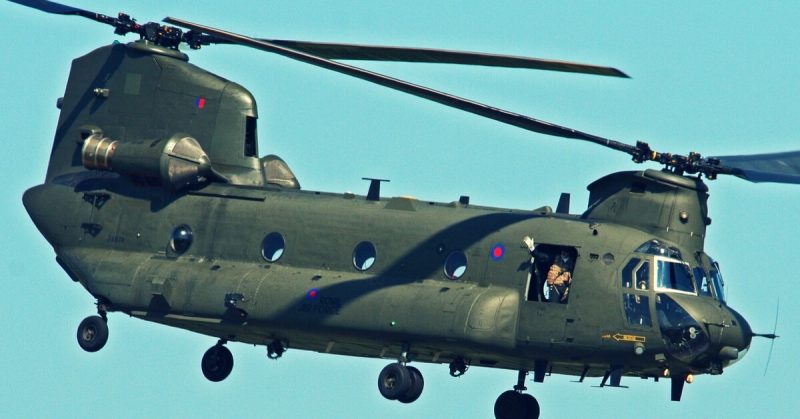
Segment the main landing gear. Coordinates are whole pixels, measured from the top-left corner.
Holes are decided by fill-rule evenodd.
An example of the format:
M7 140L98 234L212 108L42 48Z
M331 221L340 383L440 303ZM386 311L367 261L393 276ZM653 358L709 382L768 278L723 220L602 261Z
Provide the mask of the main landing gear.
M378 378L378 388L382 396L389 400L396 400L402 403L411 403L417 400L420 396L423 390L424 384L424 380L419 370L414 367L404 365L399 362L390 364L383 368Z
M520 370L518 374L518 381L513 390L509 390L501 394L496 401L494 408L495 419L535 419L539 418L540 408L537 400L532 395L522 392L527 389L524 385L524 381L527 374L526 370Z
M201 362L201 366L203 374L207 379L213 382L218 382L224 380L231 373L233 366L233 357L229 349L224 346L225 340L220 339L217 344L207 350L204 355Z

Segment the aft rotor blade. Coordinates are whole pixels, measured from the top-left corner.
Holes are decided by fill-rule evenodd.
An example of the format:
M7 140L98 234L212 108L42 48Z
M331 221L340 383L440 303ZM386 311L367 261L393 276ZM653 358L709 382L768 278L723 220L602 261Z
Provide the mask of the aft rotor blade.
M574 62L552 60L529 57L437 49L390 46L383 46L337 43L325 43L290 40L276 40L260 38L256 39L328 59L337 60L361 60L453 64L532 69L589 74L614 77L629 78L627 74L615 68ZM208 42L213 43L231 43L225 39L209 37Z
M165 22L215 36L228 41L273 53L344 74L430 100L441 104L469 112L528 130L544 134L588 141L634 155L638 155L638 149L634 146L579 131L479 103L393 78L384 75L334 61L258 39L201 25L175 18L166 17Z
M800 151L785 152L762 154L713 157L708 159L718 159L721 165L731 169L733 169L730 173L749 181L754 182L768 182L800 184Z

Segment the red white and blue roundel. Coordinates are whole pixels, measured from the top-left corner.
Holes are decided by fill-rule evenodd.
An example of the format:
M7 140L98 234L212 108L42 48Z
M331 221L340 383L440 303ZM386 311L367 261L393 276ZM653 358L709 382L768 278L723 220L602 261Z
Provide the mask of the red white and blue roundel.
M502 243L498 243L494 245L493 245L490 251L490 255L491 259L495 261L499 261L504 257L506 249Z

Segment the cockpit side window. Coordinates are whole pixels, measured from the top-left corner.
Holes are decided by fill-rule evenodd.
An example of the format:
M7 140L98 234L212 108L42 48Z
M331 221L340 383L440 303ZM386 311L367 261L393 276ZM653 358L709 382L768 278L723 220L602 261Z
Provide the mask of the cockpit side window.
M650 271L650 263L646 260L639 268L636 272L636 288L642 290L647 290L649 281Z
M634 280L633 279L633 272L636 267L641 260L638 258L632 258L625 266L622 271L622 286L625 288L632 288Z
M649 297L645 295L633 294L624 293L623 298L623 304L627 321L629 325L644 327L652 327L652 323L649 306Z
M696 293L694 283L688 265L677 260L673 260L657 257L656 262L657 266L656 271L656 289L671 290L694 294Z

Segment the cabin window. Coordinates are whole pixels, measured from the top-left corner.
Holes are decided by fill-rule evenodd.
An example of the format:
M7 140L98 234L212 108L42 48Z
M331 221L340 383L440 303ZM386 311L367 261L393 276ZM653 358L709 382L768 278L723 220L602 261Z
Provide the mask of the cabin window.
M356 269L360 271L366 271L372 267L376 260L376 248L370 241L361 241L355 248L353 252L353 264Z
M466 271L467 267L467 258L463 251L457 250L449 254L445 261L444 268L444 273L447 278L452 280L456 280L462 277Z
M262 257L269 262L275 262L280 259L285 249L285 241L282 235L277 232L272 232L265 236L262 242Z
M187 251L191 246L193 239L193 234L191 228L187 225L184 224L177 227L172 232L169 246L172 251L178 254L181 254Z
M632 294L627 293L623 295L623 304L628 324L635 326L652 327L652 324L649 307L649 297L644 295Z
M251 116L246 116L245 132L244 153L245 157L257 157L257 135L256 118Z
M656 259L657 268L656 271L656 287L663 290L671 290L688 293L695 294L694 280L693 280L687 263L674 260L659 258Z

